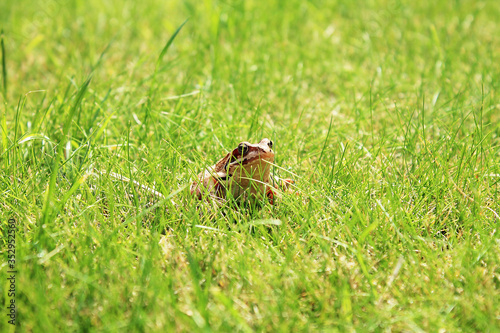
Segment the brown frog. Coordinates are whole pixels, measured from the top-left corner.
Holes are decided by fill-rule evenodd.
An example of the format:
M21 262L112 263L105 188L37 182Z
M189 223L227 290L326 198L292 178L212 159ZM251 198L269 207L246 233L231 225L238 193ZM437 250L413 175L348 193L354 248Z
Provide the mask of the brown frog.
M252 144L248 142L242 142L217 163L198 175L197 180L192 183L191 188L191 193L201 200L205 197L210 197L222 201L232 198L242 201L259 202L266 198L273 204L274 198L280 191L286 190L293 181L289 179L281 179L271 176L270 171L274 161L273 142L266 137L256 144Z

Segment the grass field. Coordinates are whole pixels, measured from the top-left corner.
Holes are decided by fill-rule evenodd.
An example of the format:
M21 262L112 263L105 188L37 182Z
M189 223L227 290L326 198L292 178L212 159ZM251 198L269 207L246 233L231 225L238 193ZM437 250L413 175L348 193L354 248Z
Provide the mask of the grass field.
M294 1L229 1L7 0L0 2L0 26L3 30L0 109L0 221L2 229L0 290L1 332L111 331L134 332L332 331L491 332L500 331L500 22L500 7L496 1ZM275 174L295 179L295 194L286 194L274 205L266 204L260 209L216 209L191 197L188 187L193 177L242 141L258 142L266 136L275 142ZM15 218L15 296L9 296L8 234L8 219ZM113 178L112 171L162 192L167 199L156 198L129 183ZM17 312L15 327L8 323L9 306L14 299Z

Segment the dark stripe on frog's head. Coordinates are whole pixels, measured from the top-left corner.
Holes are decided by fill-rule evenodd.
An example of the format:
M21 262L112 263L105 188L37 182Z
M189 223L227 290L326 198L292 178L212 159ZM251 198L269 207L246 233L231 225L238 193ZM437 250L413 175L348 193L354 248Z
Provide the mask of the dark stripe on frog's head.
M226 163L224 166L224 170L228 171L230 164L234 162L240 158L240 151L239 153L238 149L234 149L230 154L229 158L228 158Z

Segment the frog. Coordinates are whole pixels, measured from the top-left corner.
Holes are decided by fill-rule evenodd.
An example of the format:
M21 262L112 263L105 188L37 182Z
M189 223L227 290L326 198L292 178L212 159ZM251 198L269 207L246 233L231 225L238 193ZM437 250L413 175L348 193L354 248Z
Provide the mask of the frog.
M224 202L230 199L236 199L237 202L256 203L263 202L267 200L270 204L274 204L275 198L280 196L284 191L288 191L290 187L294 182L292 179L282 179L271 174L271 169L274 164L275 155L273 149L273 142L266 137L258 143L253 144L246 141L240 143L212 166L207 168L198 175L191 185L190 190L191 194L201 200L205 198L209 198L214 199L219 202Z

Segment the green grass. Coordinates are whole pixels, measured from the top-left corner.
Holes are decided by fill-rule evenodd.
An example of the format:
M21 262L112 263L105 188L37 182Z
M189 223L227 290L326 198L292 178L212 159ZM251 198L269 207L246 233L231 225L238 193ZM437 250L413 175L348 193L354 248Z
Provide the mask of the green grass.
M7 219L17 219L16 251L17 331L270 331L362 331L495 332L500 328L500 75L500 8L496 1L353 1L184 1L8 0L0 2L0 28L5 32L2 47L0 179L0 221L2 228L0 303L2 307L0 331L15 331L7 322ZM217 210L192 198L186 188L195 175L242 141L258 142L265 136L275 141L277 174L296 179L296 192L258 210ZM109 176L113 171L162 192L168 198L160 201L135 186ZM184 20L189 20L169 43Z

